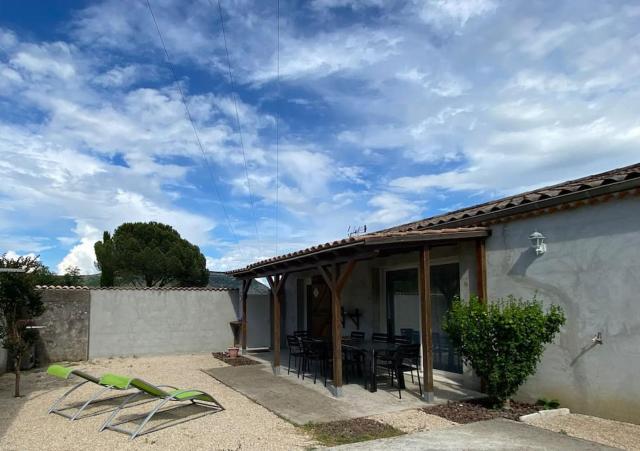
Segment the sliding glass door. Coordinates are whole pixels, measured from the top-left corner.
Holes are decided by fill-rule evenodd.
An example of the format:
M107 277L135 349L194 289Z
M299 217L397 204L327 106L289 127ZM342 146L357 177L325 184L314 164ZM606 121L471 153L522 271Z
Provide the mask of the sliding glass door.
M434 369L450 372L461 373L462 369L461 359L452 348L446 334L442 329L444 318L454 298L460 295L460 276L458 262L449 264L432 265L430 271L431 278L432 330ZM415 344L420 342L420 307L418 285L418 272L416 268L386 271L386 326L388 334L408 336Z
M453 299L460 295L460 283L459 266L457 262L451 264L435 265L431 266L431 290L432 312L432 328L434 369L456 373L462 373L462 364L460 356L453 349L447 335L442 329L445 316L451 306Z

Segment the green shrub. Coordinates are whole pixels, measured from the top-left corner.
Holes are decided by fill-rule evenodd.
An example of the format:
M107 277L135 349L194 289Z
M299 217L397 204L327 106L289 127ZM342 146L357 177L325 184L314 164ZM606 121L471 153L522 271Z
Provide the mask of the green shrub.
M536 405L541 406L543 410L557 409L560 405L560 403L558 400L554 399L541 398L537 400Z
M544 350L545 344L550 343L566 320L561 307L553 305L545 313L541 303L535 299L523 300L510 296L505 300L483 303L475 296L468 303L460 300L455 300L446 317L443 329L448 334L452 344L460 354L465 362L473 368L477 375L485 381L487 393L496 406L502 406L517 390L535 370Z

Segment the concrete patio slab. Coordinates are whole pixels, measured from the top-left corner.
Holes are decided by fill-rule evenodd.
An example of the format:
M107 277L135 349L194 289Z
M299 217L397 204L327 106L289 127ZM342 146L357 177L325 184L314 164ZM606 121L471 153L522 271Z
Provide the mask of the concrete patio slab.
M431 432L416 433L388 439L383 439L340 446L330 449L343 450L387 450L391 449L416 450L527 450L589 451L594 450L612 450L617 449L596 443L527 425L523 423L502 419L496 419L487 421L468 424Z
M281 417L295 424L301 425L311 422L322 422L347 419L352 417L347 405L304 386L290 382L285 378L268 373L258 366L241 366L235 367L216 368L204 371L220 382L237 391Z
M261 360L266 364L260 365L217 368L204 371L214 378L283 418L295 424L301 425L311 422L328 422L362 417L425 407L429 405L419 397L418 387L407 381L408 390L403 392L402 399L399 399L397 390L380 388L376 393L372 393L357 384L344 385L341 397L337 398L333 396L329 388L324 386L320 377L315 385L310 378L297 378L294 372L287 376L287 368L283 367L279 376L275 376L267 360ZM437 404L452 399L462 399L480 395L475 392L439 384L435 388Z

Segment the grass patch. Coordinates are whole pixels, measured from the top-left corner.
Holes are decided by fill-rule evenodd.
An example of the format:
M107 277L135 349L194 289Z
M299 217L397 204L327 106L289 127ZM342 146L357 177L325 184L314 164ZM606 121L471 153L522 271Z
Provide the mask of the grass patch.
M326 423L310 423L301 427L307 432L311 434L316 441L326 446L333 446L364 441L397 436L405 434L403 432L387 424L375 420L364 418L353 419Z

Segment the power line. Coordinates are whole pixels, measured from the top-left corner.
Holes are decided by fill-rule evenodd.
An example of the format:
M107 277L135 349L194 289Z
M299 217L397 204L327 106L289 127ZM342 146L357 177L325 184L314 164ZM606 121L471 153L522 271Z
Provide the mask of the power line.
M185 108L187 118L191 125L199 148L201 152L210 178L214 187L215 192L220 202L226 219L227 225L235 240L237 242L238 238L232 225L226 208L217 184L205 150L201 140L186 100L186 97L180 84L171 61L161 32L150 2L150 0L146 0L147 5L154 23L165 55L166 61L178 90L183 104Z
M278 255L279 223L279 111L280 89L280 1L276 0L277 6L277 19L276 23L277 33L277 37L276 54L277 58L276 95L275 129L276 133L276 179L275 214L275 255Z
M258 243L258 247L261 247L259 230L257 220L255 216L255 208L254 199L249 176L248 166L244 144L242 128L239 116L236 95L236 89L234 79L232 73L232 69L224 25L223 13L220 0L217 0L219 14L222 34L223 38L226 55L229 79L231 88L231 94L234 106L236 120L241 148L243 158L245 175L250 202L252 215L256 234L256 238ZM209 0L210 7L213 8L211 0Z

